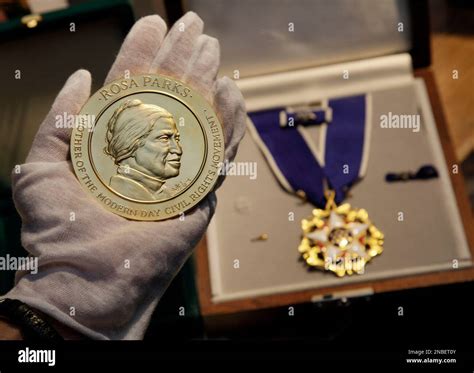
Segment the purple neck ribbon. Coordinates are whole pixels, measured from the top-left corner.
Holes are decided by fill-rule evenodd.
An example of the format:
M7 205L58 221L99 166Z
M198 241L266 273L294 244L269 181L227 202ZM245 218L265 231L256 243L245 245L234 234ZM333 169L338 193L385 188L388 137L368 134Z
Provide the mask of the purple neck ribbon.
M322 110L314 111L316 120L312 120L305 115L305 121L295 121L293 126L284 126L281 122L281 112L287 109L282 107L248 113L260 138L270 153L278 168L294 191L303 190L308 200L317 207L324 208L326 201L324 193L325 183L336 192L336 203L341 203L345 198L347 192L350 188L359 178L364 148L364 141L366 114L366 99L365 94L328 100L328 105L332 112L332 119L327 121ZM324 166L320 165L304 138L297 129L297 125L317 125L328 121L325 142ZM285 118L297 118L292 113ZM264 153L268 160L268 154Z

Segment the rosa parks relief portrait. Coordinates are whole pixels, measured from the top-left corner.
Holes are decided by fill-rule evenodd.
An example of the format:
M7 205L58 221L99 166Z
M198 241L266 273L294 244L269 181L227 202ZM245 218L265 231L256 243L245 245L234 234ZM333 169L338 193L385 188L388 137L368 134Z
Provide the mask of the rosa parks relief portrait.
M116 174L111 177L109 184L110 188L122 195L129 198L142 201L156 201L172 197L174 193L165 185L166 181L179 175L183 151L180 141L180 135L172 114L160 106L149 104L145 104L140 100L134 99L122 103L113 113L107 124L105 153L112 158L117 167Z

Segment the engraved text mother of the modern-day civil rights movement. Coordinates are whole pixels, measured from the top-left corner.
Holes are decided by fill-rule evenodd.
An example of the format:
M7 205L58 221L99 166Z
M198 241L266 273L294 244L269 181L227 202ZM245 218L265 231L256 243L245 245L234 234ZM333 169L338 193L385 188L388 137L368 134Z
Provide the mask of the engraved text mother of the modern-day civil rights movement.
M144 76L137 78L125 79L112 84L107 88L102 88L99 92L103 99L107 100L129 89L142 87L157 88L165 89L175 94L177 94L183 97L192 97L190 88L186 87L181 83L167 78L161 77Z

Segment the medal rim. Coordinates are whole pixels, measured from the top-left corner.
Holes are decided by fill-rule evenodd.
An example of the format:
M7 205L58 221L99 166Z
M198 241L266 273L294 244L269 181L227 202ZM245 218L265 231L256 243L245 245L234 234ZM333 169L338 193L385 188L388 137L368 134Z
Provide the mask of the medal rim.
M83 135L80 142L82 149L82 156L78 159L83 161L83 166L78 166L74 151L75 141L75 136L79 131L79 126L75 125L71 133L70 146L70 155L75 175L84 190L98 203L105 209L130 220L145 221L156 221L170 219L188 211L201 202L213 189L219 177L219 170L212 167L213 164L223 164L225 151L225 140L223 127L211 104L198 92L186 83L164 74L140 74L125 78L120 78L110 82L100 88L93 94L79 111L78 116L85 115L92 115L96 117L92 130L82 126ZM91 145L92 137L96 123L105 111L115 102L128 96L132 96L141 93L153 93L165 95L176 100L186 107L196 119L204 138L204 158L198 171L192 182L176 195L165 200L155 201L140 201L124 196L110 188L104 181L95 167L92 156L93 149ZM190 90L186 98L163 87L144 87L142 82L145 77L157 78L175 82ZM111 207L96 197L100 192L112 201L128 209L146 211L160 210L160 214L156 216L138 214L134 216ZM114 95L109 102L105 103L101 94L104 89L108 89L114 84L119 84L125 81L130 84L131 80L140 81L139 86L125 89ZM214 178L209 184L208 189L191 202L187 200L192 191L194 186L202 183L211 170L215 172ZM221 141L221 145L219 151L214 152L211 129L205 117L211 117L216 123L217 132ZM91 191L82 179L86 173L97 187L97 191ZM167 208L172 208L180 201L188 201L188 206L169 213L165 212ZM82 167L86 169L85 173L78 170Z

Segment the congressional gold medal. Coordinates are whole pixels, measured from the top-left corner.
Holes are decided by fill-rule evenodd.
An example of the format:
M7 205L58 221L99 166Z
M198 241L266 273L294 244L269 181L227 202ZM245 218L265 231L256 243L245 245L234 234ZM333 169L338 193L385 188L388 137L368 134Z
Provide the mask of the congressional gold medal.
M156 221L181 215L202 200L212 189L217 180L224 157L224 139L222 127L210 104L197 92L184 83L166 76L148 74L117 80L103 87L91 97L81 110L71 135L71 159L77 178L86 191L105 208L128 219Z
M365 264L374 257L382 253L383 249L384 235L371 222L365 209L353 209L350 204L346 203L338 206L334 201L335 193L331 191L326 193L327 201L325 209L314 209L312 217L302 220L303 237L298 249L307 265L333 272L340 277L355 274L364 274Z

